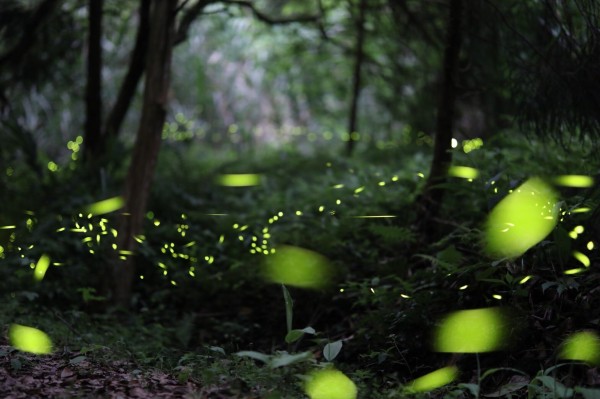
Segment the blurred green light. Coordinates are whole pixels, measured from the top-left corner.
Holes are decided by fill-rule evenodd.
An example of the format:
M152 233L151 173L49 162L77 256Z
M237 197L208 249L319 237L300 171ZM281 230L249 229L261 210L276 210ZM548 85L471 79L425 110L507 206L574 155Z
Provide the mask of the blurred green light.
M240 187L255 186L260 184L261 179L261 175L257 174L222 174L217 179L217 183L223 186L232 187Z
M499 202L489 215L485 230L487 251L491 255L497 257L515 257L521 255L545 238L553 229L557 222L557 211L556 207L557 197L551 187L539 178L531 178Z
M594 181L593 177L584 175L562 175L554 178L554 182L556 185L570 187L581 188L585 188L590 187L594 185Z
M600 339L596 333L589 331L584 331L573 334L566 339L562 346L560 353L559 358L564 359L576 360L585 362L594 365L600 364Z
M411 393L427 392L438 388L448 384L455 380L458 374L458 369L454 366L448 366L425 375L416 379L407 385L407 390Z
M52 352L52 343L49 337L43 332L37 329L30 327L17 324L12 324L9 329L9 340L12 346L22 351L37 354L48 354Z
M574 269L565 270L564 273L566 275L573 275L581 273L587 270L584 268L576 268Z
M531 275L527 275L529 276L526 276L518 282L520 283L518 284L523 284L530 280L533 276Z
M573 213L586 213L591 211L591 208L587 207L580 207L582 208L577 208L571 211Z
M451 166L448 171L448 174L451 176L466 179L476 179L479 173L477 169L471 167L461 166Z
M84 210L88 213L96 215L106 214L118 210L124 206L124 200L121 196L117 196L91 204Z
M51 161L49 161L47 165L48 170L50 170L52 172L56 172L58 170L58 166L55 162Z
M586 267L589 267L591 263L590 264L590 259L584 254L580 252L576 251L573 251L573 256Z
M357 399L357 388L353 381L340 371L333 369L325 369L313 373L309 378L305 386L305 391L310 399Z
M290 246L283 246L278 248L276 252L272 251L273 256L268 257L263 266L263 273L266 279L272 282L304 288L320 289L328 285L333 275L333 270L331 265L327 259L318 253L302 248Z
M439 352L468 353L488 352L499 349L502 345L503 338L506 334L506 320L499 308L485 308L479 309L458 311L451 314L444 319L439 326L436 332L434 345L434 349Z
M50 265L50 257L44 254L40 258L37 263L35 267L34 274L34 279L37 281L41 281L44 277L47 270Z

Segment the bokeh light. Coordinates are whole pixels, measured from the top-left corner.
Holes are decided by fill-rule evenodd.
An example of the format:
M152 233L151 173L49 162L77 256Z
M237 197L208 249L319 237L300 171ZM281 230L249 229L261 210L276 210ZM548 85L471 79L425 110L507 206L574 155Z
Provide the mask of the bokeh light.
M42 255L38 261L35 267L34 272L34 279L37 281L41 281L44 277L46 272L50 265L50 257L46 255Z
M49 337L43 332L35 328L30 327L17 324L12 324L9 329L9 338L10 344L21 351L37 354L48 354L52 352L52 343Z
M116 211L124 206L124 200L122 197L118 196L99 201L92 204L85 208L86 212L95 215L100 215L110 213Z
M471 167L463 166L458 166L454 165L449 168L448 173L451 176L466 179L476 179L479 173L477 169Z
M411 393L427 392L438 388L453 382L457 378L458 370L455 366L448 366L427 374L414 380L406 386L408 392Z
M228 187L240 187L255 186L260 184L261 179L261 175L257 174L221 174L217 179L217 184Z
M593 177L584 175L562 175L554 178L554 182L556 185L568 187L581 188L585 188L590 187L594 185L594 181Z
M489 215L485 229L486 251L493 257L518 257L545 238L554 228L558 220L557 196L553 189L540 178L531 178L499 202Z
M319 289L327 286L333 276L333 268L329 261L321 255L315 252L302 248L291 246L283 246L276 249L275 253L266 257L263 266L263 273L266 279L273 282L297 287Z
M584 331L582 332L574 333L566 339L562 346L559 357L563 359L582 361L594 365L600 364L600 338L596 333L589 331Z
M494 351L502 347L506 332L507 320L500 308L484 308L482 309L465 310L452 313L442 320L436 331L434 345L434 349L439 352L468 353L474 353Z
M317 371L310 376L305 386L305 393L312 399L355 399L357 396L357 388L353 381L340 371L333 369L327 369L323 370Z

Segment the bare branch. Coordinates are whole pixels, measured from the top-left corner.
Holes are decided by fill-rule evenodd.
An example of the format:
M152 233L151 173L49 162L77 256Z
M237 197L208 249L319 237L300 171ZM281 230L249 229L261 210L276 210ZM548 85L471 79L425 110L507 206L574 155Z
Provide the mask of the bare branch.
M318 22L320 21L320 15L311 15L307 14L303 15L297 15L286 17L273 17L268 15L256 8L255 4L248 0L223 0L222 3L227 4L236 5L250 9L254 16L259 20L270 25L297 23Z
M202 14L203 9L209 4L215 2L212 0L198 0L195 4L188 8L187 8L180 21L176 29L175 40L174 44L176 45L181 43L187 39L189 29L192 24L198 16ZM183 8L180 7L178 11L179 11Z

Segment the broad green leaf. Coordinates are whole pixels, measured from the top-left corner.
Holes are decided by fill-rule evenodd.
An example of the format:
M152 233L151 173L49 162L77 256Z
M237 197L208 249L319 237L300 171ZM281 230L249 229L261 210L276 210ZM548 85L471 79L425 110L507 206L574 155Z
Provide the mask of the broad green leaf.
M448 384L455 380L458 374L457 368L453 366L448 366L417 378L407 385L407 390L414 393L430 391Z
M531 178L499 202L489 215L485 229L486 249L490 255L498 258L519 256L544 239L553 229L557 222L558 217L557 196L551 187L540 178Z
M52 343L50 338L43 332L35 328L30 327L17 324L12 324L9 329L9 339L12 346L22 351L37 354L48 354L52 352Z
M353 381L340 371L333 369L326 369L317 371L311 374L305 385L305 391L310 399L355 399L357 396L357 388Z
M305 334L314 335L316 334L316 330L312 327L308 326L304 328L301 331L305 333Z
M269 364L271 368L275 368L287 366L296 363L308 360L312 358L312 352L305 352L294 354L290 354L283 352L272 357L272 358Z
M303 329L296 329L292 330L286 335L285 339L286 343L292 343L296 341L301 338L304 334L308 334L313 335L317 332L311 327L306 327Z
M300 339L304 334L303 330L295 329L294 330L289 331L285 338L285 342L288 343L292 343Z
M504 316L499 308L485 308L483 309L478 309L458 311L451 314L444 319L437 329L435 336L434 349L439 352L469 353L473 353L493 351L499 349L502 345L504 336L506 335L506 321Z
M341 340L336 341L325 345L322 353L327 361L331 361L335 359L340 352L342 348L343 344Z
M259 352L251 351L242 351L235 353L237 356L244 357L248 357L253 359L258 360L264 363L269 363L269 362L271 358L270 356Z

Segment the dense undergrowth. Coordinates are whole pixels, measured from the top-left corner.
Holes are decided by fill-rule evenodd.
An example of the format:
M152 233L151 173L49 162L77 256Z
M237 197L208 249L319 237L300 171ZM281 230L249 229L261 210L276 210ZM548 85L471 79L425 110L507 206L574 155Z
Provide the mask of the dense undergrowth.
M498 135L467 154L461 144L455 149L454 164L478 169L476 179L451 178L434 235L426 243L414 232L414 204L428 170L430 147L422 144L379 145L345 159L335 148L304 155L292 148L256 149L252 152L207 151L203 146L165 142L153 188L152 200L136 258L139 278L135 284L134 312L127 317L105 310L105 281L112 259L112 215L95 216L85 213L86 205L119 194L120 168L99 182L74 167L40 176L30 173L25 165L15 165L10 176L4 174L0 238L0 285L4 310L0 315L2 326L16 323L38 327L53 338L56 348L75 348L97 362L126 358L140 367L165 369L184 379L192 378L203 384L228 384L243 392L252 388L272 397L302 397L302 375L332 362L357 384L360 398L404 397L407 382L450 363L461 370L457 382L425 396L466 397L483 393L497 396L572 397L567 387L579 387L578 395L597 398L598 392L582 389L599 385L600 377L592 365L572 363L565 367L557 356L562 343L572 332L598 329L600 304L597 241L600 226L597 188L561 190L561 222L547 238L517 259L493 259L483 252L482 226L491 209L510 191L530 176L597 175L598 162L579 144L570 148L511 135ZM432 333L444 315L459 309L501 307L509 311L511 327L502 350L478 355L455 355L432 352ZM336 268L332 282L323 290L288 289L293 299L293 329L313 328L299 340L286 339L292 314L284 302L280 286L264 280L260 265L282 244L306 248L325 256ZM221 175L231 173L258 173L261 183L252 187L228 187L217 184ZM54 262L42 281L33 283L31 269L44 253ZM584 252L591 263L582 273L564 274L582 266L572 251ZM326 353L325 345L343 343L339 354Z

